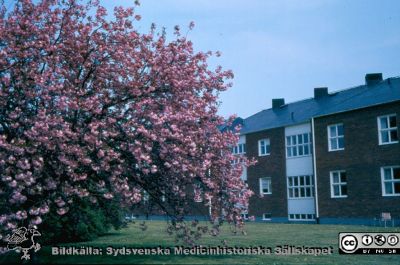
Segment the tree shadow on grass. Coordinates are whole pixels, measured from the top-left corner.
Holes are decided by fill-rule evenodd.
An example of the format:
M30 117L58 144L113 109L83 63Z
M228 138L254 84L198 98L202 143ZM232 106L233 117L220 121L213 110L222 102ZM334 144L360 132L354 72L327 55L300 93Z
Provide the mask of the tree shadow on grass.
M103 234L99 237L109 236L112 237L118 236L121 236L121 233L115 232L108 232Z

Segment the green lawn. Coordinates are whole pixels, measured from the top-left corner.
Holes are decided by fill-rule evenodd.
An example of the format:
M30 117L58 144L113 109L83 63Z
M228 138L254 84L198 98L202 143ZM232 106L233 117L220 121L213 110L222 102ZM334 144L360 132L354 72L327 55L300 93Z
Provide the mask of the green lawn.
M322 225L296 224L282 224L248 223L246 227L247 235L233 235L228 227L224 226L222 234L218 237L205 236L198 244L210 246L222 246L221 240L227 240L228 246L240 246L244 247L257 246L274 247L280 245L287 245L317 247L326 247L331 246L335 249L333 255L325 256L291 255L293 256L263 255L241 256L237 255L211 256L174 255L164 256L151 255L147 256L121 256L113 257L105 254L107 246L120 247L155 247L159 246L172 247L176 246L174 239L167 235L165 223L158 221L150 221L148 230L144 232L139 229L138 225L132 224L127 228L110 233L91 242L71 244L62 244L62 246L93 246L103 248L103 256L52 256L50 246L43 247L38 253L38 263L54 263L58 264L69 263L82 263L105 264L115 263L146 264L262 264L371 264L400 264L400 255L371 256L349 255L338 255L338 232L374 231L400 232L400 228L383 228L356 226ZM19 262L19 256L15 252L10 252L0 257L0 263Z

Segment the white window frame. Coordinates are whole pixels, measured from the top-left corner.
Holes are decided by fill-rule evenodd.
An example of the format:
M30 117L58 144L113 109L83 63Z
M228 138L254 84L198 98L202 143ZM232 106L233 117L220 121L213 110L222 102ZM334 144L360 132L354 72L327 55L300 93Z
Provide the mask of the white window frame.
M347 198L349 194L344 195L342 194L342 190L341 187L344 186L347 188L347 178L347 174L345 170L337 170L333 171L330 171L330 182L331 198ZM340 195L335 195L334 192L334 186L339 186L339 191ZM346 182L342 182L341 179L341 173L346 173ZM338 182L335 183L333 182L334 174L338 174ZM348 189L347 189L347 193L348 193Z
M400 196L400 193L386 193L385 184L386 183L391 182L392 184L392 191L394 192L395 190L394 183L400 183L400 178L399 180L395 180L393 175L394 175L393 169L395 169L400 168L400 166L398 165L396 166L391 166L381 167L381 178L382 192L382 196ZM391 169L391 179L389 180L385 180L384 175L385 168L386 169Z
M243 220L248 220L249 219L249 215L247 210L243 210L240 214L240 216L241 216Z
M245 149L246 145L245 143L238 143L237 145L232 148L232 153L235 155L245 154L246 153Z
M328 148L329 152L336 151L344 150L345 148L344 146L341 148L339 148L339 139L342 138L343 138L343 146L344 144L345 146L344 139L344 127L343 123L338 123L336 124L332 124L327 126L328 142ZM343 128L343 135L339 135L338 132L338 127L340 124ZM336 136L331 136L331 132L330 128L335 126ZM337 148L335 149L333 149L331 144L331 140L335 140L337 144Z
M298 176L288 176L287 179L287 195L288 199L297 199L314 198L315 196L314 185L313 180L314 182L314 178L313 175L300 175ZM300 178L304 176L304 182L302 186L300 183ZM309 187L310 191L310 196L307 196L306 192ZM305 190L304 191L305 196L301 196L301 190ZM308 178L310 182L309 183L311 184L306 184L306 178ZM293 184L295 183L294 179L296 178L297 180L297 185ZM295 190L297 190L298 196L294 196L295 194ZM289 179L292 179L292 185L288 184L290 183ZM290 190L292 190L292 196L290 196Z
M315 221L315 214L303 213L293 213L288 215L288 220L291 221ZM302 217L304 216L305 218Z
M270 155L270 139L269 138L266 138L258 140L258 156L265 156ZM267 152L263 154L262 149L261 143L264 142L265 142L264 148L265 146L265 152ZM269 146L269 148L266 147ZM269 150L267 150L268 148Z
M310 132L306 132L304 133L292 135L289 135L285 137L286 152L286 158L293 158L311 156L312 154L313 149L312 144L312 136ZM308 134L308 141L306 144L304 141L304 135ZM305 154L305 150L304 152L306 145L308 148L308 154ZM298 143L300 138L302 139L302 143ZM296 155L293 155L293 151L296 150ZM299 154L301 149L302 151L302 155ZM296 142L294 145L294 138Z
M270 213L263 213L262 216L262 220L265 221L270 221L272 217L272 214ZM271 217L268 218L264 216L268 215Z
M390 127L390 117L396 117L396 123L397 123L397 115L394 113L395 114L390 114L377 117L378 129L378 131L379 145L383 145L399 143L399 140L393 140L392 142L390 133L391 131L395 131L397 132L397 136L399 139L398 129L397 124L396 125L396 127ZM389 140L388 142L383 142L382 139L382 132L389 132L388 136ZM381 126L381 122L380 122L382 118L386 118L388 126L388 128L382 128Z
M264 178L259 178L259 187L260 195L267 195L272 194L272 181L270 177L262 177ZM268 188L268 192L263 192L263 190L262 186L263 180L269 181L267 182Z

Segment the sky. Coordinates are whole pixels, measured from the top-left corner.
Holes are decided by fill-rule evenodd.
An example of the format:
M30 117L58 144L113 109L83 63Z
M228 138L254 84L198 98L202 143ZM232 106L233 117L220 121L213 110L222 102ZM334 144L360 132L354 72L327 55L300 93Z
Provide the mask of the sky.
M245 118L271 106L271 98L285 98L286 103L312 97L314 87L326 86L331 91L344 89L363 84L366 73L381 72L385 78L389 77L400 76L400 0L335 0L310 0L304 1L296 0L243 0L143 0L137 11L143 18L139 26L146 30L152 22L159 26L165 26L171 35L174 25L180 25L182 29L194 20L196 27L187 37L193 41L196 50L221 51L222 57L214 59L211 65L220 65L227 69L232 69L235 75L232 88L221 94L220 99L222 103L219 113L226 117L232 114ZM119 1L119 4L128 5L133 1ZM103 1L109 8L111 1Z
M177 24L184 28L193 20L196 26L188 35L197 51L221 51L222 57L210 60L210 68L220 64L223 68L233 70L235 76L232 88L220 95L221 106L218 114L227 117L233 114L245 118L271 106L271 98L285 98L286 103L313 97L313 88L327 86L330 92L364 84L365 73L382 72L384 78L400 76L400 1L396 0L275 0L141 0L136 12L142 16L142 20L136 24L140 31L147 32L152 22L161 27L166 27L168 33L172 38L173 28ZM122 0L118 1L102 0L102 4L111 12L115 5L133 6L134 0Z

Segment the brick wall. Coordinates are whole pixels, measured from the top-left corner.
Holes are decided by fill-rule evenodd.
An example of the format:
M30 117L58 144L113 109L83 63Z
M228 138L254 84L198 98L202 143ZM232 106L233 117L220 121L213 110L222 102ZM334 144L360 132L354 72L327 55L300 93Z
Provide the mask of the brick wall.
M256 165L248 168L248 184L251 190L255 191L255 195L250 198L249 215L261 218L263 213L270 213L272 218L281 217L287 217L287 196L285 170L285 145L284 128L275 128L277 129L265 130L260 132L252 133L246 135L246 156L250 158L254 157L259 161ZM271 177L272 194L266 195L260 198L259 179L262 177ZM264 156L258 156L258 140L265 138L270 138L270 155Z
M322 117L315 119L315 140L319 206L320 217L374 218L379 216L381 212L391 212L394 218L400 218L400 197L383 197L380 170L382 166L400 165L400 143L379 146L377 120L378 116L395 113L397 114L397 127L400 128L400 102L388 104ZM348 198L331 198L330 183L330 176L329 172L335 170L345 170L347 175ZM329 152L328 147L327 125L343 123L344 129L345 150Z

